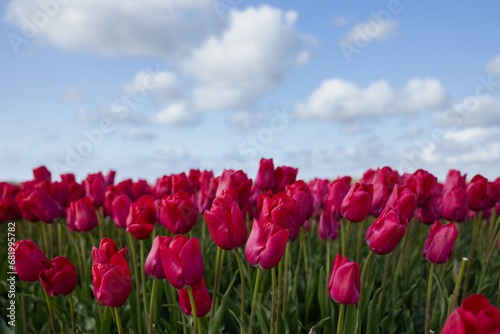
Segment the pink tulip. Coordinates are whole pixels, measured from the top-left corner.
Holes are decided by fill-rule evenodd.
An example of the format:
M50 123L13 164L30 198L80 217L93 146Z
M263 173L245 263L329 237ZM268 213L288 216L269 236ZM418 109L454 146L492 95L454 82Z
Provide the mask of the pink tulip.
M63 295L67 295L75 289L78 280L76 268L74 264L69 261L66 257L61 256L53 259L49 262L46 268L39 273L39 279L42 285L48 294L52 296Z
M154 227L154 223L156 222L156 207L152 198L152 197L146 195L141 197L135 202L130 205L129 213L126 222L127 230L135 239L139 240L143 240L149 237Z
M262 158L260 161L259 169L257 173L257 176L255 180L255 184L259 189L264 190L272 190L276 183L276 180L274 174L274 165L272 159L266 159Z
M391 253L398 245L406 232L408 221L406 217L402 215L394 208L388 208L383 211L378 219L367 229L366 238L368 245L375 254L384 255Z
M198 284L192 287L193 296L194 298L197 317L202 317L206 315L210 311L212 302L205 283L204 278ZM190 300L189 293L187 288L179 290L179 303L182 310L186 315L192 316L192 306Z
M372 204L373 194L373 186L359 183L357 183L352 186L347 194L343 200L341 206L341 213L343 217L350 221L355 223L363 221L367 216Z
M152 247L149 253L145 262L145 272L148 276L153 277L157 279L165 279L166 277L165 272L162 261L160 251L160 246L168 247L174 238L170 236L165 237L163 236L156 236L156 238L154 239Z
M67 211L67 226L70 231L89 231L98 226L98 220L96 212L89 197L85 197L75 202L71 202L69 207Z
M15 271L22 281L30 282L37 281L39 274L45 267L48 263L48 259L35 243L28 239L18 241L14 243L15 266Z
M198 211L188 193L184 191L179 191L173 196L166 196L161 199L159 205L159 211L160 215L159 219L161 224L171 232L175 234L183 234L189 232L196 223L197 215Z
M336 240L338 236L339 223L338 222L334 215L326 211L323 211L320 217L318 225L318 235L320 239L325 240Z
M422 255L429 261L438 264L446 263L450 259L453 252L455 242L459 233L455 226L455 223L451 223L446 225L441 225L441 221L437 220L432 227L430 232L423 247Z
M328 290L330 295L333 300L340 304L347 305L353 305L357 303L360 298L360 276L359 267L356 262L349 262L346 257L343 257L339 254L337 254L331 273L328 286Z
M131 204L131 200L126 194L117 195L113 200L111 205L112 209L112 216L114 224L118 227L125 229L127 226L127 221L130 210Z
M270 269L275 267L280 261L283 255L289 236L289 230L281 228L270 219L263 221L254 218L253 226L245 248L245 254L247 259L251 265L264 269Z

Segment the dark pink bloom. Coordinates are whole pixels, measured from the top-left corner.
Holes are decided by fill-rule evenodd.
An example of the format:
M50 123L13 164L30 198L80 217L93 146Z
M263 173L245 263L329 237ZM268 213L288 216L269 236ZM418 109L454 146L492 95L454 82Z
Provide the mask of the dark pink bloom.
M260 161L259 169L257 173L257 176L255 180L255 185L262 190L272 190L276 183L274 172L274 165L272 159L266 159L262 158Z
M276 167L274 174L274 178L275 176L276 183L273 189L273 193L276 194L285 191L286 184L287 185L289 185L295 182L297 176L298 170L297 168L294 168L286 166Z
M407 218L399 213L396 209L391 207L384 210L376 221L367 229L366 238L368 245L375 254L384 255L391 253L398 246L406 231L408 223Z
M166 176L166 175L162 177L157 179L154 186L152 191L154 200L155 199L159 199L166 195L170 195L171 193L171 176Z
M18 241L14 243L15 266L15 271L21 280L29 282L37 281L39 273L43 270L48 263L48 259L36 244L32 241L28 239Z
M46 268L39 273L39 279L42 285L49 295L53 296L62 295L66 295L70 293L75 289L78 280L77 275L76 266L65 257L61 256L53 259L49 262Z
M186 174L183 172L184 173L176 174L172 174L171 177L171 184L172 186L171 191L172 195L174 195L178 192L180 191L184 191L191 195L195 193L196 189L194 188Z
M397 209L399 213L405 217L410 221L414 217L417 204L417 198L415 193L407 186L403 186L395 185L393 189L392 193L387 202L386 207L393 207Z
M274 223L271 219L264 221L254 219L251 232L246 245L245 254L247 259L251 265L264 269L270 269L275 267L280 261L283 255L289 236L289 232L287 229L283 229L278 225Z
M149 253L145 262L145 272L148 276L153 277L157 279L165 279L166 277L161 257L160 250L160 246L168 247L173 239L173 237L169 236L158 236L154 239L152 247Z
M336 219L335 215L332 214L326 211L323 211L320 217L318 225L318 235L320 239L325 240L336 240L338 236L339 223Z
M328 286L328 290L330 295L333 300L340 304L347 305L353 305L357 303L360 298L360 275L358 263L348 261L346 257L343 257L339 254L337 254L332 270Z
M49 170L44 166L41 166L34 169L33 168L34 181L38 183L38 182L45 181L51 182L51 174Z
M238 204L241 210L244 208L249 198L252 185L252 180L248 178L246 174L241 170L236 171L228 170L224 170L221 175L219 183L216 194L216 197L220 197L224 191L229 192L233 197Z
M131 233L134 238L138 240L142 240L148 238L152 231L154 227L154 223L156 222L156 208L152 197L146 195L141 197L135 202L131 204L126 224L127 228L127 232Z
M341 206L341 213L343 217L350 221L355 223L363 221L367 216L372 204L373 194L373 186L359 183L357 183L352 186L347 194L343 200Z
M341 205L343 200L349 191L350 188L351 178L346 176L338 179L333 182L327 186L328 190L325 200L324 210L325 210L339 217L341 216Z
M172 196L166 196L161 199L159 205L159 209L160 215L159 220L161 224L174 234L183 234L189 232L196 222L198 211L188 193L184 191L180 191Z
M94 174L89 174L86 179L83 183L85 187L86 195L91 199L94 206L96 207L100 207L104 205L105 195L105 189L104 178L101 172Z
M212 302L205 283L204 278L198 284L192 287L193 296L194 298L197 317L202 317L206 315L210 311ZM187 288L179 290L179 303L182 310L186 315L192 316L192 308L190 300L189 293Z
M67 211L67 225L69 230L74 231L89 231L98 226L98 220L96 212L89 197L84 197L84 198L74 202L71 202L69 207Z
M446 263L450 259L453 252L455 242L459 233L455 226L455 223L451 223L446 225L441 225L441 221L437 220L432 227L430 232L423 247L422 255L429 261L438 264Z
M116 226L120 228L126 229L127 225L127 221L130 210L131 202L132 204L131 200L126 194L122 194L117 196L113 199L111 207L112 207L112 215L113 221Z

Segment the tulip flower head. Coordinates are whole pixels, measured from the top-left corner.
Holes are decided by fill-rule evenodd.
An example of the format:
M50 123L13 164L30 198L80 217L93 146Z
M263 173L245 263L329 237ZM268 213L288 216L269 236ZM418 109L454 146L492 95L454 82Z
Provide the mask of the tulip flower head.
M206 315L210 311L212 302L205 283L204 278L198 284L192 287L192 290L195 303L197 317L202 317ZM179 290L179 303L182 310L186 315L192 316L192 306L190 300L189 293L187 288Z
M15 271L22 281L30 282L37 281L40 272L45 268L48 263L48 259L36 244L32 241L28 239L18 241L14 243L15 266Z
M70 231L89 231L98 226L98 220L96 212L89 197L84 197L84 198L74 202L71 202L69 207L67 211L67 226Z
M260 189L264 191L273 189L276 183L274 172L274 165L272 159L266 159L262 158L260 161L259 169L257 173L257 176L255 180L255 185Z
M281 228L279 225L274 223L272 219L262 220L254 219L251 232L246 245L245 252L246 257L250 264L261 269L270 269L275 267L280 261L283 255L289 236L289 230Z
M39 279L46 292L52 296L63 295L67 295L73 291L77 284L77 275L76 266L65 257L61 256L55 258L49 262L46 268L39 273Z
M165 196L160 200L159 209L159 219L161 224L174 234L183 234L189 232L192 228L195 225L198 211L188 193L184 191L179 191L173 196Z
M153 277L157 279L165 279L166 277L159 248L162 246L168 247L174 238L170 236L156 236L156 238L154 239L152 247L146 259L145 264L145 272L148 276Z
M450 259L453 252L455 242L459 233L455 226L455 223L451 223L443 226L438 219L432 227L424 245L422 253L424 257L429 261L438 264L446 263Z
M330 277L328 285L328 290L330 295L333 300L340 304L347 305L353 305L357 303L360 298L360 278L359 265L355 262L348 261L346 257L343 257L339 254L337 254Z
M135 202L130 205L129 213L126 222L127 230L134 238L138 240L142 240L148 238L152 231L154 227L154 223L156 222L156 208L153 198L146 195L141 197Z
M347 194L343 200L341 206L341 213L343 217L350 221L354 223L363 221L367 216L371 208L373 196L373 185L370 184L368 185L360 183L357 183L352 186Z
M407 228L408 222L407 218L399 213L396 208L388 208L383 211L378 219L367 229L366 238L368 244L370 248L375 254L384 255L391 253L397 246L399 244L405 233Z

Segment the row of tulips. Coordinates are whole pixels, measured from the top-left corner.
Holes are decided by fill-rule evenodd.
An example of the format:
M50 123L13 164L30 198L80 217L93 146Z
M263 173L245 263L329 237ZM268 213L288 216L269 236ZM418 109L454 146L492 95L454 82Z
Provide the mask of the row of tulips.
M500 268L500 260L495 253L500 234L500 177L492 182L477 174L469 183L459 171L450 170L444 183L424 170L402 175L388 167L368 171L355 184L349 176L334 180L314 179L307 183L297 179L297 169L284 166L275 168L272 159L262 159L254 182L242 171L225 170L216 178L211 171L196 171L160 177L152 187L145 180L114 182L115 172L91 174L80 184L72 174L62 175L61 181L53 182L50 173L44 166L34 169L34 179L20 184L0 183L0 221L18 221L16 235L21 238L10 251L15 257L15 271L23 282L41 281L47 304L46 318L37 303L40 294L35 285L23 283L18 287L25 332L41 331L108 332L113 318L118 332L142 333L191 331L195 333L244 332L280 333L285 332L390 333L410 332L475 333L494 333L500 330L500 315L486 297L500 296L500 281L494 272ZM61 310L62 301L54 297L68 294L69 313L66 317ZM103 307L94 306L88 290L91 278L94 297ZM31 310L45 321L29 316ZM439 278L435 273L436 265L440 265ZM8 267L5 263L2 276L6 275Z

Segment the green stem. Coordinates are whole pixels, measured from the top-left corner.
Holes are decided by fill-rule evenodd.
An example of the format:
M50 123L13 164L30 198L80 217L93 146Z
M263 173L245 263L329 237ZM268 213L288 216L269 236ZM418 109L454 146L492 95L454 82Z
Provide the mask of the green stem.
M304 227L302 227L301 236L301 242L305 243L304 244L303 250L304 256L305 277L306 281L308 280L309 274L308 258L307 253L307 244L305 241L305 231Z
M21 296L22 315L23 317L23 328L24 334L27 334L28 332L27 326L28 322L26 315L25 299L24 296Z
M326 277L328 278L330 274L330 270L331 254L330 255L331 241L330 243L327 239L327 246L326 253L327 251L326 262ZM328 279L326 279L325 296L325 313L328 314L329 312L329 302L328 283Z
M73 301L72 296L71 294L68 294L69 303L70 307L70 312L72 327L72 332L75 334L76 334L75 313L74 315L74 305Z
M270 330L270 334L274 334L275 324L276 303L276 270L274 266L271 270L272 282L272 306L271 311Z
M215 268L214 288L213 292L212 303L210 314L210 323L215 313L217 295L219 284L219 268L221 265L222 249L219 247L217 247L216 261Z
M430 309L430 308L432 289L433 273L435 265L435 263L431 263L428 280L427 289L426 307L425 316L425 329L424 334L428 334L429 332Z
M351 221L348 221L348 223L345 238L344 243L344 247L342 256L347 257L348 255L348 244L349 234L351 229L351 225L352 225Z
M61 223L59 222L57 223L57 227L58 245L58 251L61 256L63 254L62 241L62 232Z
M298 284L298 280L300 272L300 266L302 258L302 252L304 245L304 238L301 236L300 240L299 251L296 266L294 278L293 290L292 290L295 294L296 296L297 292ZM303 229L301 232L301 235L303 234Z
M136 286L135 288L136 292L136 304L137 310L136 314L137 318L138 328L139 333L142 333L142 328L140 300L140 280L136 263L136 258L137 260L136 254L135 243L130 233L127 233L128 244L129 244L131 249L132 255L132 261L133 265L132 265L134 273L135 280Z
M196 307L194 296L192 291L192 287L189 286L188 289L189 296L191 304L192 314L193 318L194 334L198 334L198 325Z
M241 289L241 297L240 316L240 320L243 321L245 312L245 276L244 274L242 261L240 255L238 251L238 249L234 249L234 253L236 257L240 273Z
M149 309L149 316L148 333L151 334L153 333L153 328L154 308L154 304L157 287L157 279L153 279L153 284L151 294Z
M262 272L262 269L258 268L256 276L254 289L252 303L250 319L248 331L248 334L252 334L254 325L255 315L255 311L257 298L259 285L261 272Z
M77 235L79 239L80 247L81 248L82 264L83 268L82 269L84 273L84 277L86 277L87 273L87 265L85 255L85 246L84 241L82 235L83 232L78 232ZM83 283L85 281L82 281L82 285Z
M355 260L358 261L360 260L361 250L362 242L364 239L364 226L368 219L368 217L366 217L359 226L358 234L357 247L356 252L356 256Z
M453 294L452 310L456 308L458 299L459 292L464 273L468 260L467 258L463 257L461 262L461 266L460 269L456 283Z
M397 286L399 276L405 255L405 250L408 240L409 239L408 234L405 234L403 238L403 244L400 250L400 254L393 281L392 292L392 298L393 302L395 301Z
M44 287L43 289L46 299L46 301L48 306L50 318L52 330L53 334L55 334L57 333L56 328L54 316L52 305L50 298L48 294L45 289Z
M382 290L379 296L378 307L380 309L381 309L383 301L386 283L388 272L389 264L389 260L390 254L386 254L385 257L385 262L383 278L382 285Z
M144 310L146 313L148 309L147 296L146 285L145 264L145 240L141 240L140 243L140 260L141 268L140 266L141 278L141 283L142 287L143 299Z
M345 248L345 240L344 227L344 223L345 221L342 217L339 222L340 222L340 227L341 251L342 251L341 255L344 256L345 256L345 253L343 252Z
M473 232L471 246L469 256L468 258L470 262L470 264L467 268L466 278L464 286L463 295L464 299L467 295L472 270L474 253L477 237L480 221L481 223L481 218L482 214L478 215L477 211L474 217L473 228Z
M361 288L360 295L360 299L358 303L357 308L358 314L361 310L362 302L364 298L365 298L365 294L363 292L364 288L364 284L368 270L369 266L370 268L371 261L374 253L370 250L370 251L364 264L361 272L360 279L360 290ZM366 296L366 297L370 297L368 296Z
M70 232L68 229L67 233L69 236L73 244L74 248L76 252L78 264L80 268L79 269L78 271L80 275L80 283L83 284L84 280L85 282L84 275L84 266L83 261L81 256L79 247L77 244L73 235L73 232Z
M114 309L116 321L118 332L119 334L123 334L124 332L121 322L120 315L119 316L119 311L118 307L115 307Z
M276 325L276 333L281 333L279 332L280 318L281 306L283 297L282 280L282 275L283 258L279 261L278 268L278 299L276 313L276 320L277 318Z
M498 292L497 301L497 308L500 312L500 278L499 280Z
M337 332L335 333L339 334L343 333L343 325L344 319L345 305L341 304L340 305L340 309L338 321L337 328Z
M481 287L485 277L488 267L490 263L495 250L496 250L498 246L496 245L498 244L494 243L489 247L491 247L489 252L487 261L483 268L477 291L478 292L480 292ZM498 240L500 237L500 230L495 237L494 241L495 240Z
M284 275L283 292L283 300L282 313L285 318L286 316L287 301L288 293L288 276L290 256L290 242L287 242L285 253Z
M99 239L100 240L102 240L104 236L104 228L103 219L102 208L97 208L96 210L98 221Z

